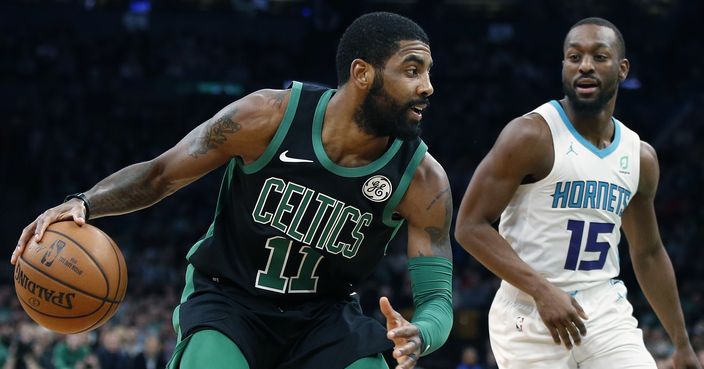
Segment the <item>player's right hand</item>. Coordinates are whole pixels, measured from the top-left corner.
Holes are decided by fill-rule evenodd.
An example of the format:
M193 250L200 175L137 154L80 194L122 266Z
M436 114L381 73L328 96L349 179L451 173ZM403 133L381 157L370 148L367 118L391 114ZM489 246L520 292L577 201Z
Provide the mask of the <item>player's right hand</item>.
M387 333L387 338L391 340L394 344L394 349L392 355L398 364L394 369L414 369L421 352L421 347L422 341L418 327L408 321L398 312L392 307L387 297L381 297L379 302L381 311L386 319Z
M85 214L86 210L83 201L76 199L72 199L68 201L50 209L39 215L34 221L24 228L17 243L16 247L12 254L10 262L14 265L22 254L26 246L30 241L33 236L37 243L41 240L47 227L51 224L59 221L72 219L77 225L82 226L85 222Z
M572 296L552 285L550 285L534 297L538 311L544 323L550 332L556 344L564 344L568 350L572 349L573 343L577 345L581 345L581 337L587 334L586 326L583 321L589 318L577 301Z
M671 358L672 368L677 369L701 369L702 365L700 364L696 354L693 349L690 343L682 347L676 348Z

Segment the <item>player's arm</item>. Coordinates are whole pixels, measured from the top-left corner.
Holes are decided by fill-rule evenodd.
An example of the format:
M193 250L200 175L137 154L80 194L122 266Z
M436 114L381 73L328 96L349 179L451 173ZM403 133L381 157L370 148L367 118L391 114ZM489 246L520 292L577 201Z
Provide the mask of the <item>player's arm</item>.
M449 233L453 210L451 191L446 173L437 161L427 153L416 171L404 198L396 210L408 223L408 264L414 303L416 310L410 323L392 309L387 299L383 297L381 303L382 311L386 317L389 337L394 341L395 347L393 355L399 363L398 368L410 368L414 366L418 356L429 354L439 348L446 340L451 330L453 317L452 306L452 256Z
M229 105L190 132L173 147L152 160L128 166L99 182L85 194L91 206L90 211L91 218L128 213L151 205L189 184L236 156L241 157L246 163L255 160L265 149L274 134L283 115L284 106L283 100L288 94L284 91L264 90L249 95Z
M491 224L497 221L518 188L525 181L534 181L544 178L551 170L553 163L553 151L552 138L548 127L541 116L534 114L529 116L517 118L508 124L499 136L494 146L478 166L469 184L459 209L455 230L455 238L468 252L486 267L502 279L532 296L543 320L558 345L561 341L569 348L573 347L569 337L578 345L581 341L580 334L586 334L586 329L580 317L587 318L575 300L549 282L520 258L510 245Z
M289 91L273 90L261 90L234 102L194 129L174 146L154 159L128 166L105 178L84 194L88 207L79 199L73 199L46 211L23 230L11 260L13 265L26 244L33 235L39 240L48 226L54 222L71 218L79 224L83 224L88 213L91 218L128 213L150 206L225 163L234 156L239 156L246 162L251 162L263 153L274 134L284 113L288 101Z
M421 162L416 171L402 202L397 206L397 211L408 223L408 245L407 252L409 260L420 257L435 257L447 259L451 264L452 256L449 231L453 213L452 196L448 178L443 168L430 154L426 153L425 157Z
M640 163L640 178L637 192L625 210L622 220L622 226L629 244L629 250L636 277L643 292L672 340L676 350L675 357L675 368L700 368L696 363L696 358L689 341L679 300L677 287L673 268L660 236L654 206L654 200L659 180L659 167L656 152L649 144L643 142L641 146Z

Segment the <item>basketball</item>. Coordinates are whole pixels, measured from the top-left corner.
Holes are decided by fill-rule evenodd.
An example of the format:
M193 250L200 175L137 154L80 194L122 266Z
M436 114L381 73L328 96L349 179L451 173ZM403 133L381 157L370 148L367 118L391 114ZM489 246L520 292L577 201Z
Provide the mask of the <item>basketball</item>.
M97 227L87 224L79 226L71 220L50 224L39 244L32 238L16 264L14 272L14 280L17 296L25 312L37 323L49 329L60 333L69 334L89 331L102 325L113 316L125 295L127 283L127 270L123 255L114 241Z

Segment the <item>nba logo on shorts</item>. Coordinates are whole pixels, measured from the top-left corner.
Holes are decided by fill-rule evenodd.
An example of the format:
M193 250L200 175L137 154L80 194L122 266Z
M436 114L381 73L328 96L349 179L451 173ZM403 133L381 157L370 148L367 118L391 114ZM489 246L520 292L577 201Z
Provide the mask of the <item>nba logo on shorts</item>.
M522 332L523 330L524 317L519 317L521 316L517 317L516 318L516 322L515 324L517 331Z

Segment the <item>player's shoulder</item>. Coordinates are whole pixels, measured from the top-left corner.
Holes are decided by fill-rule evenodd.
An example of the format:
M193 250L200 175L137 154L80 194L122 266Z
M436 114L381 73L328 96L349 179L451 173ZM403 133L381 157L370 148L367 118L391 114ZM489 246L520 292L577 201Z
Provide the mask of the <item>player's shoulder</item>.
M504 135L515 136L515 138L527 142L544 140L551 137L550 129L548 123L542 115L533 112L522 116L516 117L507 124L502 133Z
M291 93L291 90L263 89L253 92L237 100L225 109L225 113L230 116L230 119L241 124L243 130L248 130L262 133L264 137L273 134L277 129L285 114Z
M246 112L251 114L270 115L278 115L283 116L286 110L291 93L290 89L285 90L273 89L261 89L248 94L239 101L242 108Z
M415 172L410 186L417 191L430 192L434 193L447 187L449 180L446 171L438 161L427 151L419 164Z
M658 160L657 153L654 147L645 141L640 140L640 157L641 177L650 173L659 173L659 165Z
M640 143L640 173L638 187L638 192L646 195L654 197L657 189L660 173L659 165L656 151L653 146L646 142L641 140Z
M448 177L443 167L431 154L426 152L423 158L414 172L413 178L401 202L396 209L402 216L408 220L421 218L427 216L427 212L421 211L428 208L428 204L433 204L441 199L449 204L450 210L452 201L451 190Z
M501 132L495 143L493 151L505 152L508 156L523 155L525 153L533 152L544 155L552 149L552 137L550 129L546 121L540 114L534 113L529 114L515 118L506 125Z
M641 160L645 159L646 160L653 160L657 161L657 153L655 149L652 145L645 141L641 140L640 143L640 152Z
M506 125L500 134L491 150L484 161L491 170L506 175L512 175L524 178L529 176L536 181L545 177L551 170L554 160L554 148L552 134L546 121L540 114L534 113L529 114L515 118Z

